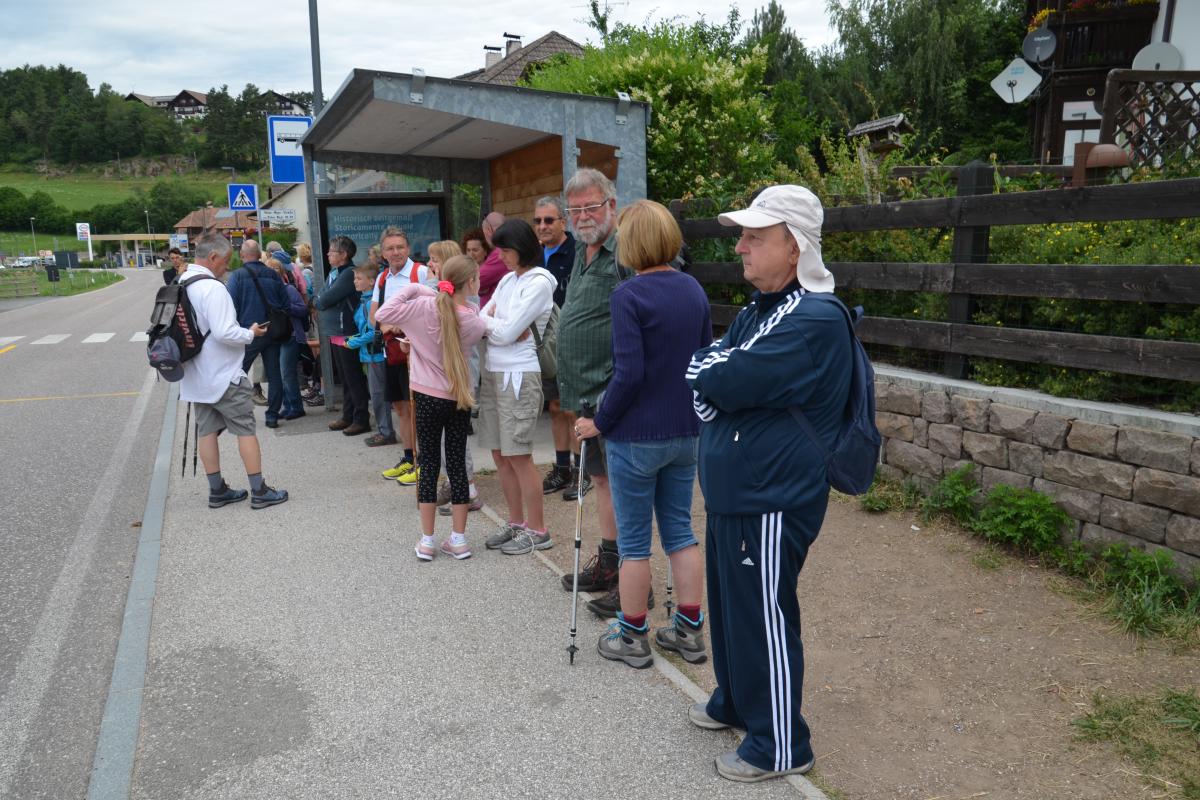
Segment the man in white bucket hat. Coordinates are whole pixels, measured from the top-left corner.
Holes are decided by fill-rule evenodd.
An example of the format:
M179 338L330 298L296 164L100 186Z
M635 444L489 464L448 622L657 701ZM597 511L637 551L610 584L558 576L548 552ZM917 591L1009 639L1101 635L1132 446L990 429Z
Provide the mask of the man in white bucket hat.
M764 189L746 209L719 215L721 224L743 227L736 250L742 258L745 278L758 290L721 339L696 353L687 374L702 423L699 454L700 481L707 508L707 578L712 655L717 687L708 701L691 707L688 718L706 729L743 728L747 735L738 750L721 755L715 763L724 778L748 783L812 769L814 759L808 727L801 713L803 658L797 586L798 574L823 522L829 491L824 462L792 414L800 410L830 447L835 442L849 393L852 353L846 318L835 304L805 297L834 290L834 278L824 265L819 244L824 211L814 193L800 186L782 185Z

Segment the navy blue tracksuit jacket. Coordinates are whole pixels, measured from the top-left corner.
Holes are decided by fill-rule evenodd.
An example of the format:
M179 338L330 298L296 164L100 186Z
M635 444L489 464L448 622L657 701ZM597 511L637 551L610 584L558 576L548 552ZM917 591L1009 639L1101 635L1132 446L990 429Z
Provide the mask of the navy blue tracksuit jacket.
M824 463L787 409L799 406L828 445L833 446L848 399L851 369L851 340L843 315L834 304L804 301L805 293L796 282L780 293L756 294L722 339L696 353L687 373L701 421L699 475L707 512L707 578L713 663L718 685L706 708L712 718L747 730L747 736L737 751L744 760L764 770L781 771L800 767L813 758L808 727L801 713L803 656L797 586L798 574L823 522L829 490Z

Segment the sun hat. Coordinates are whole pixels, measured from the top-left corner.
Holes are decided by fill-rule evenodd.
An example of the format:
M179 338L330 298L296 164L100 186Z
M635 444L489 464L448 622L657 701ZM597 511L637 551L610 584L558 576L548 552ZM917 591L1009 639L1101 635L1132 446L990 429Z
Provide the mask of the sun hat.
M779 185L765 188L746 209L719 214L718 220L722 225L749 228L765 228L784 223L801 249L797 267L797 279L804 289L814 292L832 292L834 288L834 276L826 269L822 257L820 240L824 214L820 200L807 188L796 185Z

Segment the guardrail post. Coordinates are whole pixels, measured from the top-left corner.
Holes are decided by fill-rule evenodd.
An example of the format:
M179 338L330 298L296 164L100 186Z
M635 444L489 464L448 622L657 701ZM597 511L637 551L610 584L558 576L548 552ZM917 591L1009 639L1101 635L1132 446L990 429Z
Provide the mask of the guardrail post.
M990 226L965 226L959 225L954 228L951 256L952 263L987 263L989 255ZM958 171L958 196L992 194L994 190L994 167L975 159ZM976 309L975 299L971 295L950 293L949 299L948 322L969 324ZM960 354L948 353L943 360L943 374L955 378L967 378L967 358Z

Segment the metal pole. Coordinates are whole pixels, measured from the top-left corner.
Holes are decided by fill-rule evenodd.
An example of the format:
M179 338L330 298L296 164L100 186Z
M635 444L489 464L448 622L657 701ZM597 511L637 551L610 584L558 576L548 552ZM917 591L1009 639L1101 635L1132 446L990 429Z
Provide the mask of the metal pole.
M309 0L310 43L313 75L313 112L314 116L319 114L323 106L323 100L321 76L318 16L316 0Z
M152 234L149 217L148 209L144 209L144 213L146 218L146 223L148 238L148 249L149 251L148 258L153 259L153 243Z
M30 217L31 232L33 240L33 255L36 259L38 256L38 251L36 238L36 234L34 226L34 222L37 217Z

